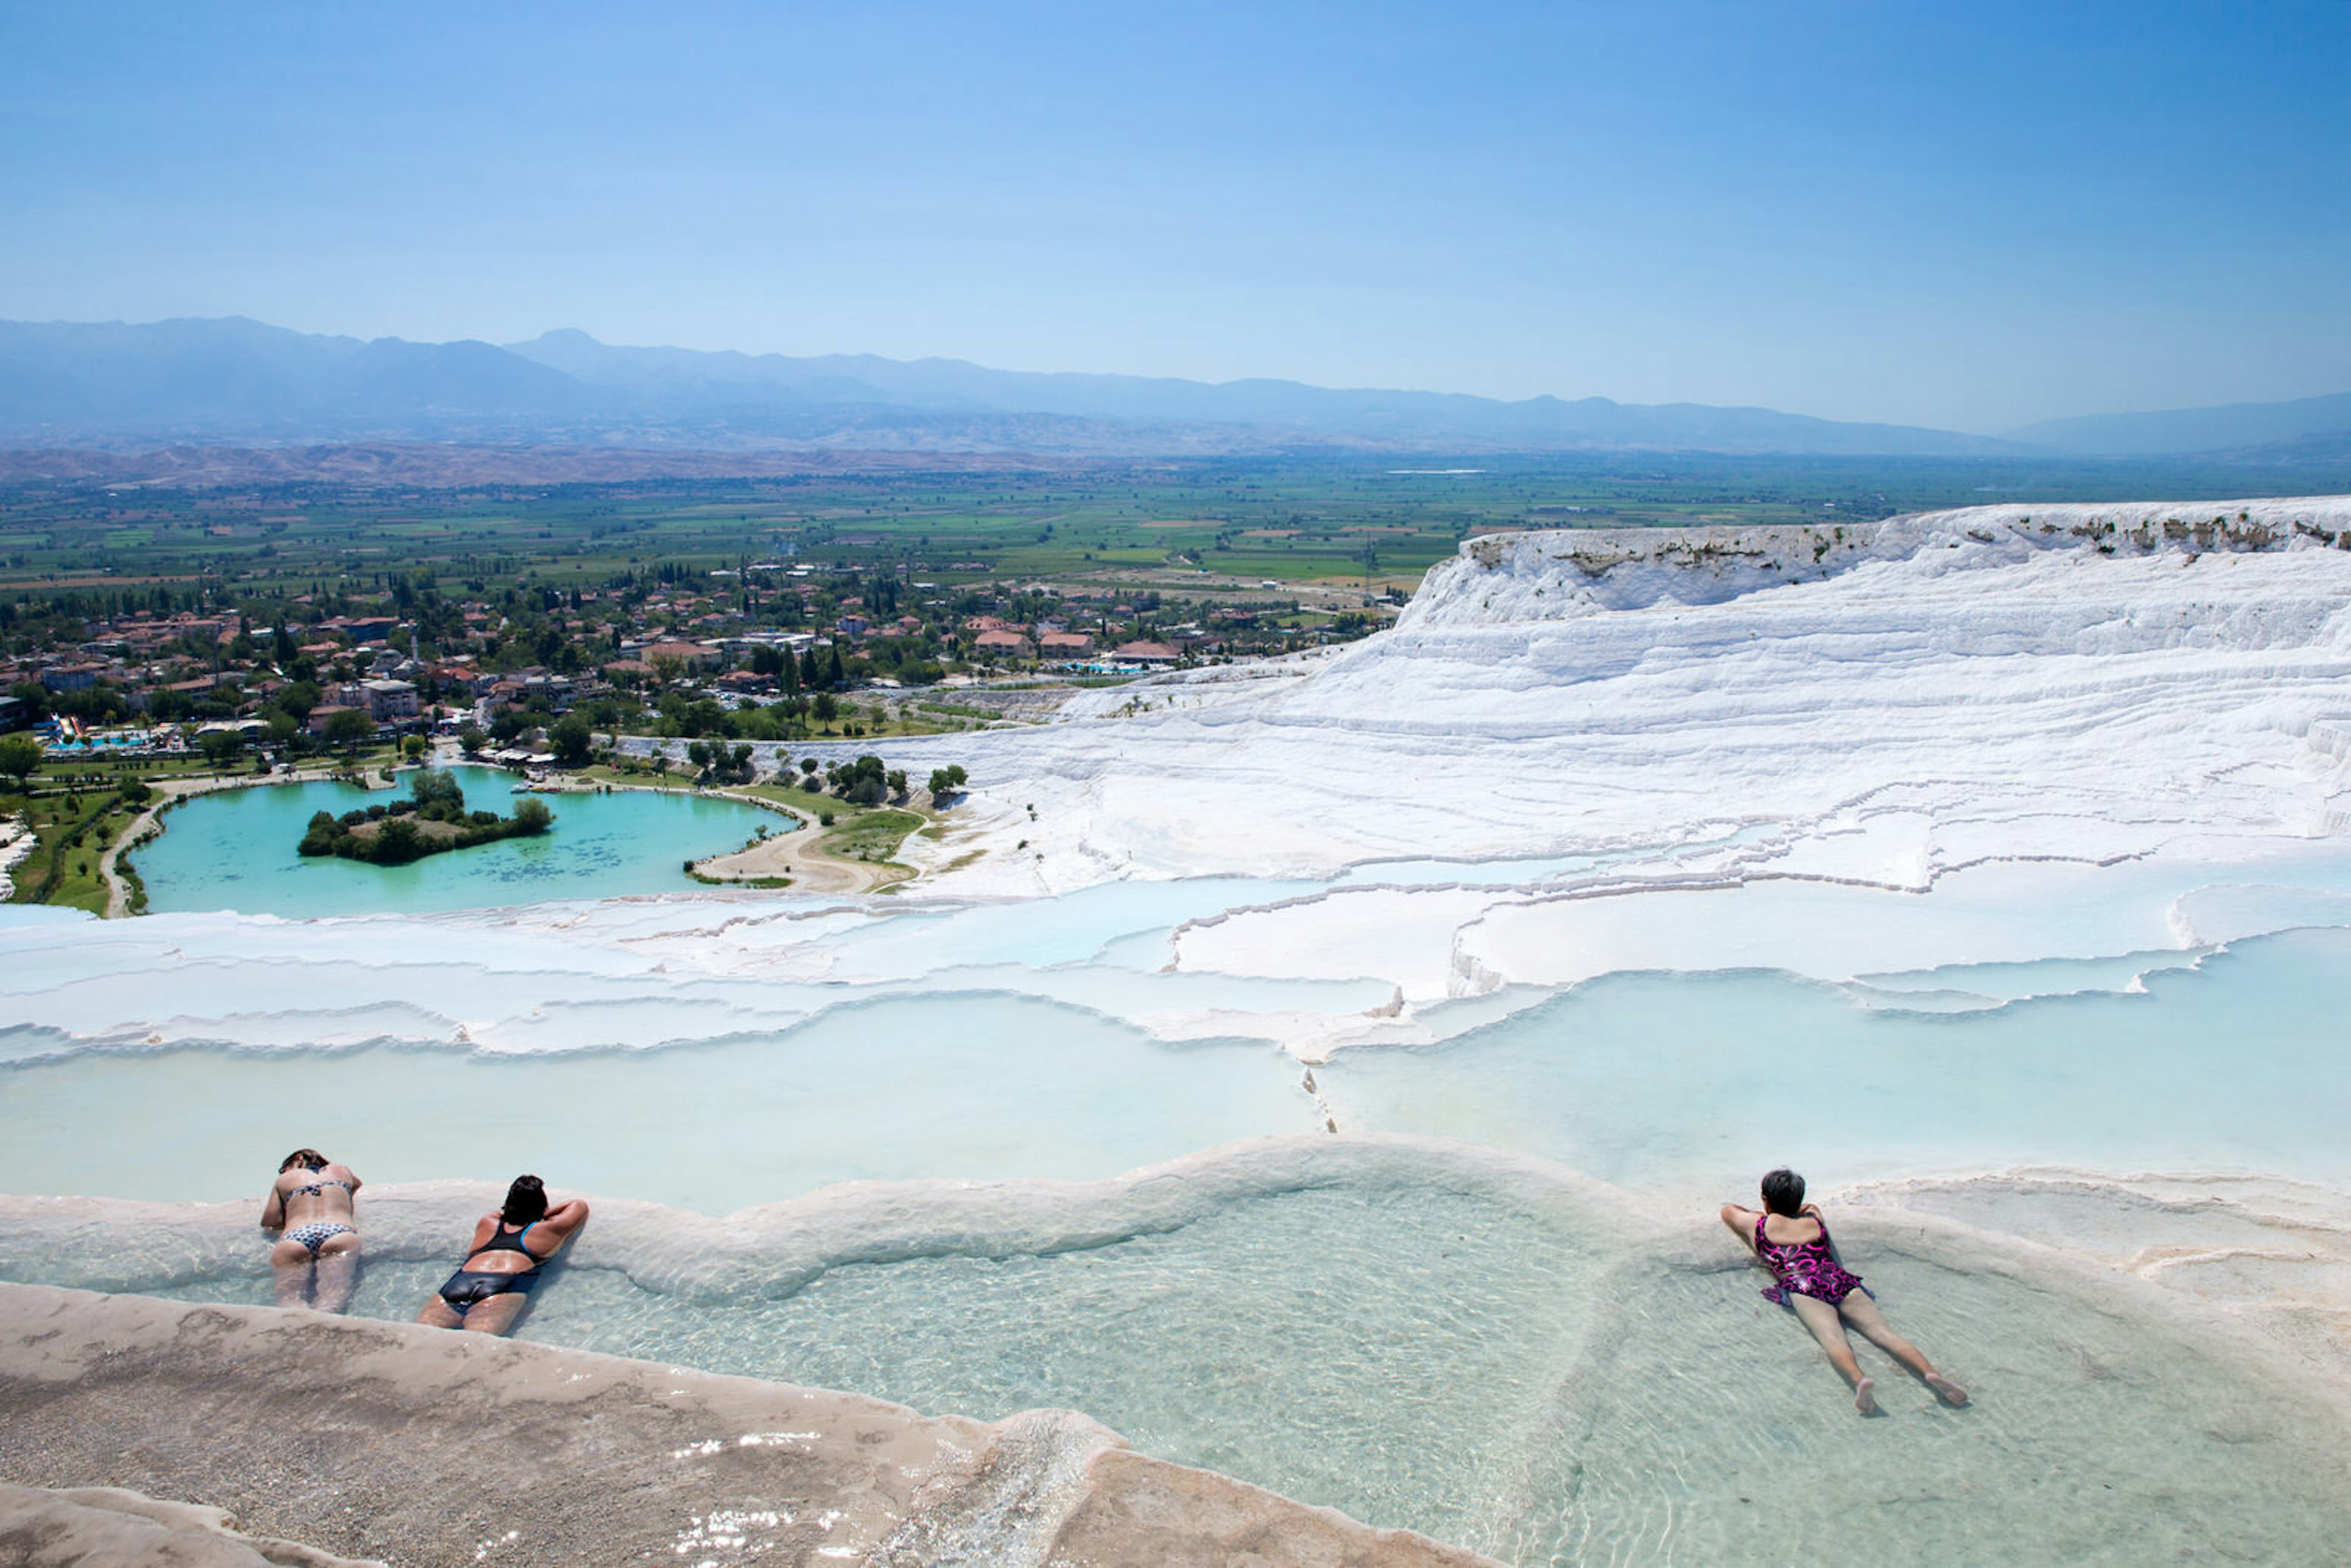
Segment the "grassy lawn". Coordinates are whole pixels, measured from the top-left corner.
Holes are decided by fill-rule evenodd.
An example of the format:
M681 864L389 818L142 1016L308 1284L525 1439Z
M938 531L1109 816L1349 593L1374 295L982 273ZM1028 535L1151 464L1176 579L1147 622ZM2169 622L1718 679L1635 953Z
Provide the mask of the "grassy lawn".
M59 904L103 915L110 898L98 867L104 852L146 807L124 800L119 786L134 779L151 784L256 778L250 765L216 769L201 758L126 761L114 765L49 762L32 776L22 791L0 794L0 816L26 821L36 832L36 849L11 870L8 903ZM381 786L381 771L397 759L392 749L361 753L356 762L372 785ZM305 768L349 765L341 757L305 758ZM135 897L139 889L135 873L124 868Z
M790 812L801 821L825 827L817 845L832 857L893 865L897 852L908 836L933 827L930 818L916 810L886 805L860 806L828 793L810 793L797 786L763 782L750 785L717 787L730 796L753 798ZM631 773L599 765L569 775L585 783L611 783L684 792L695 791L690 776L674 772L664 777L644 769Z
M102 915L108 903L107 889L99 873L99 862L106 848L143 807L131 805L111 790L79 793L0 796L0 812L30 824L36 834L36 850L11 870L10 903L66 905Z
M838 858L864 861L876 863L891 863L906 837L924 827L926 820L918 812L889 807L863 809L835 802L840 823L820 840L820 848Z

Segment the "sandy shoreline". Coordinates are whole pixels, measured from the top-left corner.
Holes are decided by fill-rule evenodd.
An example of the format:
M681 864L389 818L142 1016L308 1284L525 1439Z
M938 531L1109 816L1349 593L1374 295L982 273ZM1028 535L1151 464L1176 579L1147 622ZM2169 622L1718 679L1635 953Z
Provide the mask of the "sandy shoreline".
M712 856L694 863L693 874L712 883L746 883L787 877L796 893L830 895L866 894L908 879L899 868L837 858L818 846L827 831L810 811L796 813L753 794L719 788L696 791L699 796L725 799L792 819L800 825L748 848ZM225 789L333 780L343 770L330 768L307 768L295 772L159 780L152 784L156 799L125 826L101 854L99 872L110 893L105 918L117 919L129 916L131 890L120 870L120 859L162 832L162 813L182 800ZM557 782L529 787L536 792L553 795L625 790L677 794L649 784ZM32 840L27 831L21 845L0 843L0 875L4 875L10 850L29 854ZM446 767L468 762L444 745L432 758L432 766Z
M822 851L820 841L830 831L811 812L800 818L800 826L791 831L772 835L757 844L695 862L691 873L709 882L747 883L773 879L789 879L793 892L812 894L865 894L908 879L891 866L840 859Z
M793 893L807 894L853 894L868 893L908 879L904 873L890 866L840 859L819 849L820 840L831 831L817 819L816 811L830 802L827 797L810 795L809 807L798 811L747 792L719 787L692 791L695 797L726 799L791 819L799 825L745 848L707 857L691 863L690 873L707 883L730 884L789 878ZM558 794L628 791L670 794L685 793L660 786L611 781L577 782L564 780L536 786L538 793Z

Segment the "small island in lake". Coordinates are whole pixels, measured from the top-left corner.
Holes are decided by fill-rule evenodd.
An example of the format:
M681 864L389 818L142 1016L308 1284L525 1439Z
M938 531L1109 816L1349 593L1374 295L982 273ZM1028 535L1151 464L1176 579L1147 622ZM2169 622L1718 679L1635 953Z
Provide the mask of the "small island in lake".
M511 817L503 818L486 810L467 811L462 788L451 773L427 768L412 777L410 798L336 815L322 810L313 815L298 850L302 856L333 856L385 865L408 863L429 855L512 838L536 836L548 831L555 815L542 800L520 801Z

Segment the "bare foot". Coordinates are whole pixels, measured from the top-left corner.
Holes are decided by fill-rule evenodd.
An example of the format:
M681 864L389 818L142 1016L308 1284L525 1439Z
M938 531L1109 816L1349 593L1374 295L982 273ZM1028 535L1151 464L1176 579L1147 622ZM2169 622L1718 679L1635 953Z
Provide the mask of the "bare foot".
M1865 1376L1855 1385L1855 1403L1857 1413L1865 1416L1874 1416L1879 1412L1874 1395L1874 1379Z
M1938 1373L1927 1373L1924 1379L1932 1390L1948 1405L1954 1407L1962 1407L1970 1404L1970 1395L1961 1387Z

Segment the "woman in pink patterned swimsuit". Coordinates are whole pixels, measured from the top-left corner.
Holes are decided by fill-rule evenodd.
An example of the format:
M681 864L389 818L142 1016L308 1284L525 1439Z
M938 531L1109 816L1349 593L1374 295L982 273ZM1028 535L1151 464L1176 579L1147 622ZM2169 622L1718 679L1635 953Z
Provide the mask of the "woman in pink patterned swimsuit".
M1860 1278L1842 1267L1818 1207L1804 1203L1804 1179L1782 1167L1765 1175L1761 1183L1762 1212L1727 1203L1720 1210L1721 1219L1774 1275L1776 1284L1761 1292L1770 1300L1790 1305L1822 1346L1831 1362L1854 1388L1855 1407L1864 1416L1877 1413L1873 1380L1862 1373L1845 1333L1847 1323L1920 1378L1946 1403L1956 1407L1969 1403L1967 1392L1937 1371L1917 1348L1891 1331Z

